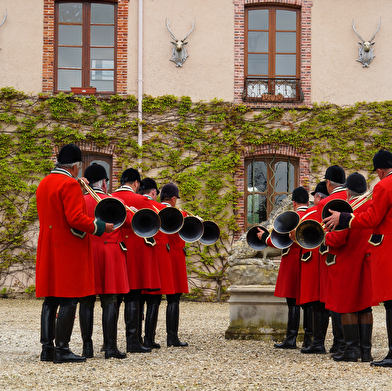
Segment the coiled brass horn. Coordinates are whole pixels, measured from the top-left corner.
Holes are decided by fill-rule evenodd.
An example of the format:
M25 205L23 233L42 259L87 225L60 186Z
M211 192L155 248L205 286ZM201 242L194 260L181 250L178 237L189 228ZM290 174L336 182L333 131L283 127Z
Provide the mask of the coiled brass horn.
M183 227L184 221L184 217L179 209L174 207L168 206L159 211L158 215L159 215L161 222L160 230L164 233L168 234L172 234L176 233Z
M246 235L246 239L247 243L253 250L260 251L266 248L267 246L266 244L259 239L257 235L259 231L258 228L262 229L265 233L268 233L268 230L264 227L260 225L256 225L251 227L248 231Z
M289 236L289 232L285 233L280 233L273 229L270 235L270 239L274 247L278 248L279 249L284 249L291 246L294 242Z
M273 227L276 232L281 234L285 234L290 232L294 230L300 222L300 218L297 212L293 211L287 211L280 213L275 219L273 223Z
M209 221L203 221L203 228L204 226L203 234L199 240L202 244L207 245L211 245L217 242L220 236L220 229L216 223L208 220Z
M353 213L353 209L350 204L346 201L342 199L335 199L331 200L325 204L322 210L322 220L332 215L329 211L330 210L341 212ZM333 230L337 231L341 231L345 228L339 225Z
M319 222L315 220L310 219L308 220L303 220L297 227L295 231L295 239L299 246L303 247L302 248L310 250L319 247L323 242L325 237L325 233L323 227Z
M184 219L182 228L180 229L178 233L182 240L186 242L191 243L199 240L203 236L204 230L204 226L202 221L198 218L194 216L185 216Z

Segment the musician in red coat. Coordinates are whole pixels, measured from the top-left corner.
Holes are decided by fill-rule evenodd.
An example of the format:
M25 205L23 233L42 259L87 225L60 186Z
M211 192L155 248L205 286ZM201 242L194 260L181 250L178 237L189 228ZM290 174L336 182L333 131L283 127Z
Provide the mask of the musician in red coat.
M342 324L345 343L345 347L341 354L337 353L332 357L336 361L357 361L358 334L360 338L361 356L363 363L372 361L371 352L371 337L373 320L371 306L374 304L372 300L371 263L370 257L371 253L371 245L369 241L372 229L362 229L352 228L326 233L325 243L329 248L329 253L332 257L329 265L326 308L332 311L341 313ZM360 213L366 211L372 202L361 195L367 191L366 179L360 174L355 172L347 177L346 184L349 204L355 209L355 213Z
M52 361L56 363L86 361L85 357L76 355L68 348L73 328L78 298L95 294L94 279L94 267L91 249L90 237L87 233L99 236L106 232L113 232L113 224L108 224L87 215L85 202L81 188L76 179L81 166L82 156L79 147L73 144L68 144L60 150L56 167L51 173L40 182L36 192L38 213L40 225L37 251L36 272L36 297L45 297L42 308L41 317L41 342L42 346L41 361ZM56 323L56 314L59 306L59 310ZM55 349L53 342L55 338Z
M392 248L392 153L385 150L381 150L373 156L374 171L376 171L380 180L375 186L373 190L373 201L371 205L365 212L357 214L343 213L331 210L331 216L324 219L324 222L331 231L338 225L345 227L354 228L367 229L371 228L373 233L371 242L375 245L372 248L372 260L371 267L373 294L373 300L376 302L383 302L386 310L386 320L389 350L387 355L382 361L373 361L370 365L385 367L392 367L392 264L390 261L390 256Z
M141 326L141 318L140 305L142 290L147 290L152 291L161 289L161 284L154 240L148 240L139 236L131 229L124 227L124 239L127 250L127 266L128 278L130 290L128 294L123 297L119 294L119 305L124 298L125 306L125 311L124 313L126 328L127 352L134 353L142 353L151 352L151 349L143 346L140 340ZM124 201L127 206L136 208L137 210L144 209L153 209L151 204L147 198L138 193L141 181L139 172L135 169L129 168L122 173L121 180L121 187L114 192L114 195Z
M125 294L129 292L129 288L126 264L125 245L123 241L123 235L122 228L120 227L111 233L105 233L100 237L91 236L94 265L95 285L95 294L84 298L80 300L79 316L81 332L83 343L83 355L87 358L93 358L93 345L92 341L94 310L96 295L100 295L100 301L102 309L102 325L105 350L105 359L113 357L119 359L126 358L126 354L119 351L117 347L117 329L118 313L117 294ZM102 165L95 163L86 168L84 176L89 182L90 186L100 199L110 198L107 194L107 181L109 180L105 169ZM85 199L88 216L94 216L94 212L98 202L90 194L86 194Z
M319 280L314 282L319 285L319 297L317 301L313 303L313 342L309 347L301 350L302 353L319 354L325 354L326 352L324 344L329 321L329 317L331 314L332 322L332 327L334 338L330 353L334 353L344 346L343 330L341 324L341 317L339 313L331 312L325 308L325 304L327 288L328 274L328 268L326 264L327 253L328 249L323 243L319 248ZM341 199L346 200L347 196L346 191L343 185L345 182L345 173L342 167L334 165L327 168L325 174L326 186L329 196L320 201L317 206L316 220L320 222L322 219L322 212L326 203L334 199Z
M274 295L278 297L285 297L287 302L288 310L288 317L286 337L282 343L275 343L274 348L291 349L296 349L296 339L298 334L300 319L300 306L296 303L298 292L298 287L300 275L300 267L301 247L295 241L291 246L283 250ZM305 215L308 207L309 197L307 190L302 187L297 187L292 194L293 208L300 218ZM266 244L273 248L274 246L270 236L266 239Z

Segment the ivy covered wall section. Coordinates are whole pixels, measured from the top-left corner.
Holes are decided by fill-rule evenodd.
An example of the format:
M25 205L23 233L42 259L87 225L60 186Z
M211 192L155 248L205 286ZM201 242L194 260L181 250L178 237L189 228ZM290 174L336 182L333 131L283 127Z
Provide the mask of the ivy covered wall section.
M391 149L392 115L392 102L362 103L343 108L327 104L291 109L272 108L255 111L243 105L237 105L216 100L209 102L192 102L189 97L164 96L160 97L143 97L143 146L138 145L137 99L133 96L114 96L104 99L91 96L75 96L61 93L55 96L29 96L12 88L2 88L0 92L0 154L1 158L0 193L0 287L10 274L22 269L33 275L36 248L37 216L35 202L35 191L39 182L53 167L55 150L68 142L89 143L101 148L111 145L115 155L118 173L129 167L140 168L143 177L152 175L160 186L170 181L176 182L180 188L182 208L207 220L214 220L221 228L221 239L212 246L204 246L197 242L188 245L188 268L191 278L192 298L204 296L212 300L224 298L227 283L225 276L228 255L232 244L242 231L238 207L242 189L236 188L235 173L243 163L243 150L264 145L290 145L300 153L310 152L311 183L322 177L325 167L331 164L340 164L349 172L372 169L372 157L379 148ZM24 286L27 291L33 290L33 286Z

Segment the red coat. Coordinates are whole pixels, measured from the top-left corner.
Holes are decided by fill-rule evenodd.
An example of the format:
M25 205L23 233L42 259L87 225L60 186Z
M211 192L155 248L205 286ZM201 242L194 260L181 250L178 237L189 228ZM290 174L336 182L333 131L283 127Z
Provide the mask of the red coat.
M295 242L288 248L288 252L283 255L282 256L277 279L274 295L278 297L293 298L297 298L298 292L298 287L300 275L300 265L301 247ZM301 207L296 210L301 218L306 212L306 208ZM268 245L273 247L272 243L268 237L267 242Z
M318 301L325 303L326 299L327 292L328 276L328 267L325 262L326 260L327 254L319 254L319 297ZM322 211L326 203L334 199L339 199L346 200L347 196L346 189L340 186L335 188L329 196L323 199L318 203L317 208L317 213L316 220L320 222L322 221Z
M377 303L392 300L392 264L391 260L392 238L392 175L388 175L375 185L373 192L373 202L367 211L358 214L350 221L350 228L373 228L373 234L377 234L383 235L383 239L380 245L372 247L372 264L373 298Z
M121 227L110 233L104 233L101 237L91 236L92 247L95 272L95 286L96 294L124 294L129 292L129 289L125 251L120 247L120 243L124 241L123 232ZM91 195L87 194L85 198L88 216L94 216L94 212L97 202L93 199ZM109 197L98 189L94 189L98 196L102 199Z
M298 288L299 292L297 296L297 304L301 305L319 300L319 286L318 282L319 276L319 248L318 248L311 250L301 249L300 278ZM316 220L317 205L308 209L303 217L303 220Z
M104 232L104 224L87 215L85 201L79 184L66 170L55 169L40 182L36 192L38 212L40 227L37 250L36 273L36 297L65 297L76 298L95 294L94 275L94 267L91 248L90 236L85 233L100 235ZM71 231L71 229L80 231L82 232Z
M329 248L329 253L334 254L336 263L328 266L328 277L327 292L325 304L326 308L332 311L340 313L352 313L357 312L376 304L372 300L371 263L370 252L371 254L371 246L369 242L371 234L371 229L360 229L354 228L326 233L325 243ZM372 201L368 201L359 207L356 212L360 213L367 210Z
M161 285L155 247L147 244L144 238L137 236L131 228L123 228L124 235L124 239L127 249L127 264L128 278L130 290L141 290L139 289L153 290L160 289ZM114 192L114 195L124 201L127 206L132 206L138 209L144 209L142 208L152 209L151 205L146 197L136 193L128 186L123 186Z

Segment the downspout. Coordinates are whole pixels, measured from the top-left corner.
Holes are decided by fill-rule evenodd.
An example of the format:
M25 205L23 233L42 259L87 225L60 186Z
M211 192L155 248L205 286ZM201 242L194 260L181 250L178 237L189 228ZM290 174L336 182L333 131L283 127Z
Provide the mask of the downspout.
M139 122L138 127L138 144L141 148L143 142L142 131L142 126L141 122L143 117L142 109L143 89L143 0L139 0L138 11L138 118Z

